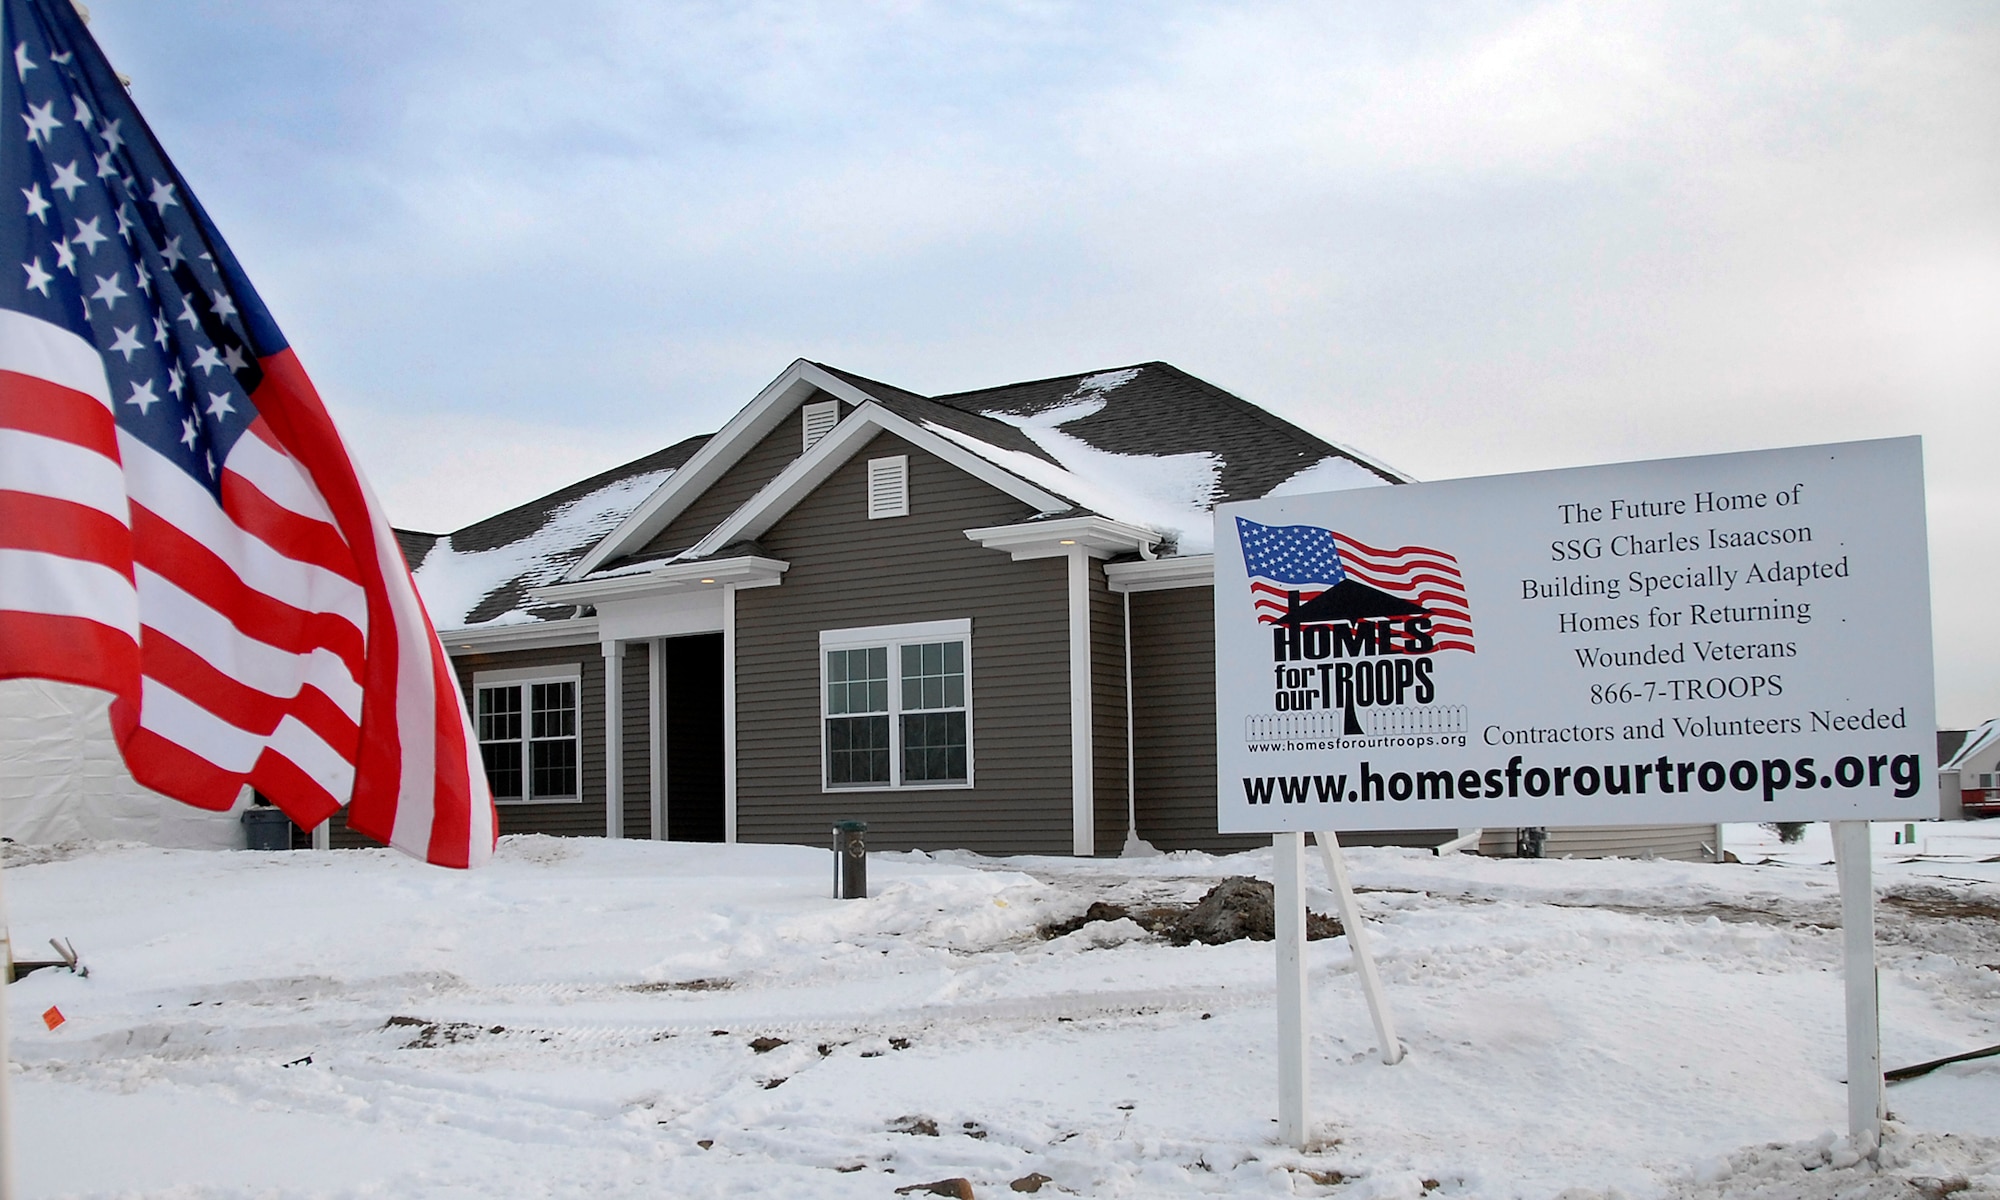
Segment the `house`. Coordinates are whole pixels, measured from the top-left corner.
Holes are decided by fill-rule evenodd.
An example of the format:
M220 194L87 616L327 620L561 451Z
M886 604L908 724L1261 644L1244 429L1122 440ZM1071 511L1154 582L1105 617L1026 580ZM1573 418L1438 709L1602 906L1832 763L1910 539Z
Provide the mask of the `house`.
M690 439L448 535L402 534L420 588L459 675L506 831L821 844L838 818L867 820L871 847L1085 855L1116 853L1135 837L1161 849L1238 850L1266 839L1217 834L1211 509L1218 501L1397 484L1407 477L1162 362L929 397L804 360L791 364L715 435ZM1713 825L1556 834L1559 852L1714 856ZM1439 830L1355 839L1440 844L1471 831Z
M1939 782L1948 810L1954 798L1967 818L2000 816L2000 718L1986 722L1975 729L1957 734L1948 747L1945 733L1940 733L1940 755Z

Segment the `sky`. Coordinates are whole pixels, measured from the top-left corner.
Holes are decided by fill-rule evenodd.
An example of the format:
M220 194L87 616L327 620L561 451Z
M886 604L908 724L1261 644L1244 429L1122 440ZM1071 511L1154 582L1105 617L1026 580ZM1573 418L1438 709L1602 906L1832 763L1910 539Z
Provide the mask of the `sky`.
M1941 724L1960 727L2000 714L2000 552L2000 8L1973 2L1296 4L830 3L345 3L94 0L92 28L302 357L398 525L445 531L723 422L796 357L809 357L929 394L1163 359L1422 480L1913 433L1924 436Z

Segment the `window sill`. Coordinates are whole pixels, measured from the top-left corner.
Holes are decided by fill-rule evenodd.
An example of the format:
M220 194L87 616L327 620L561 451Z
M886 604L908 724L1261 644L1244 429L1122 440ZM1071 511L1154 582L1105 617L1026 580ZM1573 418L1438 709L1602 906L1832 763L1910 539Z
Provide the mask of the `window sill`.
M974 783L969 780L934 783L874 784L832 785L824 783L821 790L825 794L956 791L973 789Z

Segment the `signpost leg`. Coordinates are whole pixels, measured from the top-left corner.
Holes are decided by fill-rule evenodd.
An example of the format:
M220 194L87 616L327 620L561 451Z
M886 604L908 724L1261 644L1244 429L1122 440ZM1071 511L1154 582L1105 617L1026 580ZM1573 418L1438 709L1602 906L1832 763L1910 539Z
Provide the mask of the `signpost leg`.
M1847 1044L1847 1083L1850 1138L1856 1153L1871 1154L1879 1143L1883 1088L1879 1041L1879 1000L1874 941L1874 901L1872 889L1870 825L1865 821L1835 821L1832 825L1841 898Z
M1279 833L1274 835L1274 915L1277 976L1276 980L1279 1045L1279 1118L1281 1142L1302 1150L1308 1145L1308 1086L1305 1025L1306 987L1305 960L1304 833Z
M1403 1049L1397 1034L1348 876L1344 856L1335 833L1326 831L1314 834L1331 881L1342 924L1378 1037L1384 1064L1395 1065L1403 1058Z

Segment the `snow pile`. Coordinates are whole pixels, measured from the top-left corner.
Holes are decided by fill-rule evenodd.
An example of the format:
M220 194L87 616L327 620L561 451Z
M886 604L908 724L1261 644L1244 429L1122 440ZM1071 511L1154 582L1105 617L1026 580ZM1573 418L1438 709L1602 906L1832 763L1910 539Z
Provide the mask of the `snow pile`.
M103 846L10 860L6 877L17 945L68 936L93 970L88 980L44 970L7 989L25 1194L224 1196L893 1196L894 1189L961 1176L988 1200L1039 1174L1045 1194L1120 1197L1279 1195L1720 1200L1990 1194L2000 1187L2000 1059L1969 1062L1890 1088L1893 1122L1879 1167L1847 1158L1828 1130L1845 1125L1836 887L1826 866L1495 860L1361 849L1349 855L1409 1057L1383 1067L1344 938L1308 946L1316 1150L1277 1146L1271 944L1172 947L1129 920L1097 922L1047 942L1038 932L1103 900L1129 909L1194 900L1227 875L1269 875L1270 853L1108 860L876 854L869 900L834 901L826 849L519 838L480 872L443 872L386 852L217 853ZM2000 1041L2000 864L1899 857L1891 844L1880 860L1885 1061L1901 1065ZM1935 836L1994 844L1972 827ZM51 1032L39 1018L52 1005L69 1019Z
M1349 458L1338 456L1329 456L1296 473L1266 493L1267 497L1293 496L1389 485L1388 481Z
M536 532L489 550L459 551L447 535L433 545L413 575L434 623L441 629L465 627L478 604L502 586L518 580L526 588L554 582L580 554L589 549L626 518L674 472L670 469L638 474L614 482L557 508ZM481 624L510 624L533 619L518 608Z

